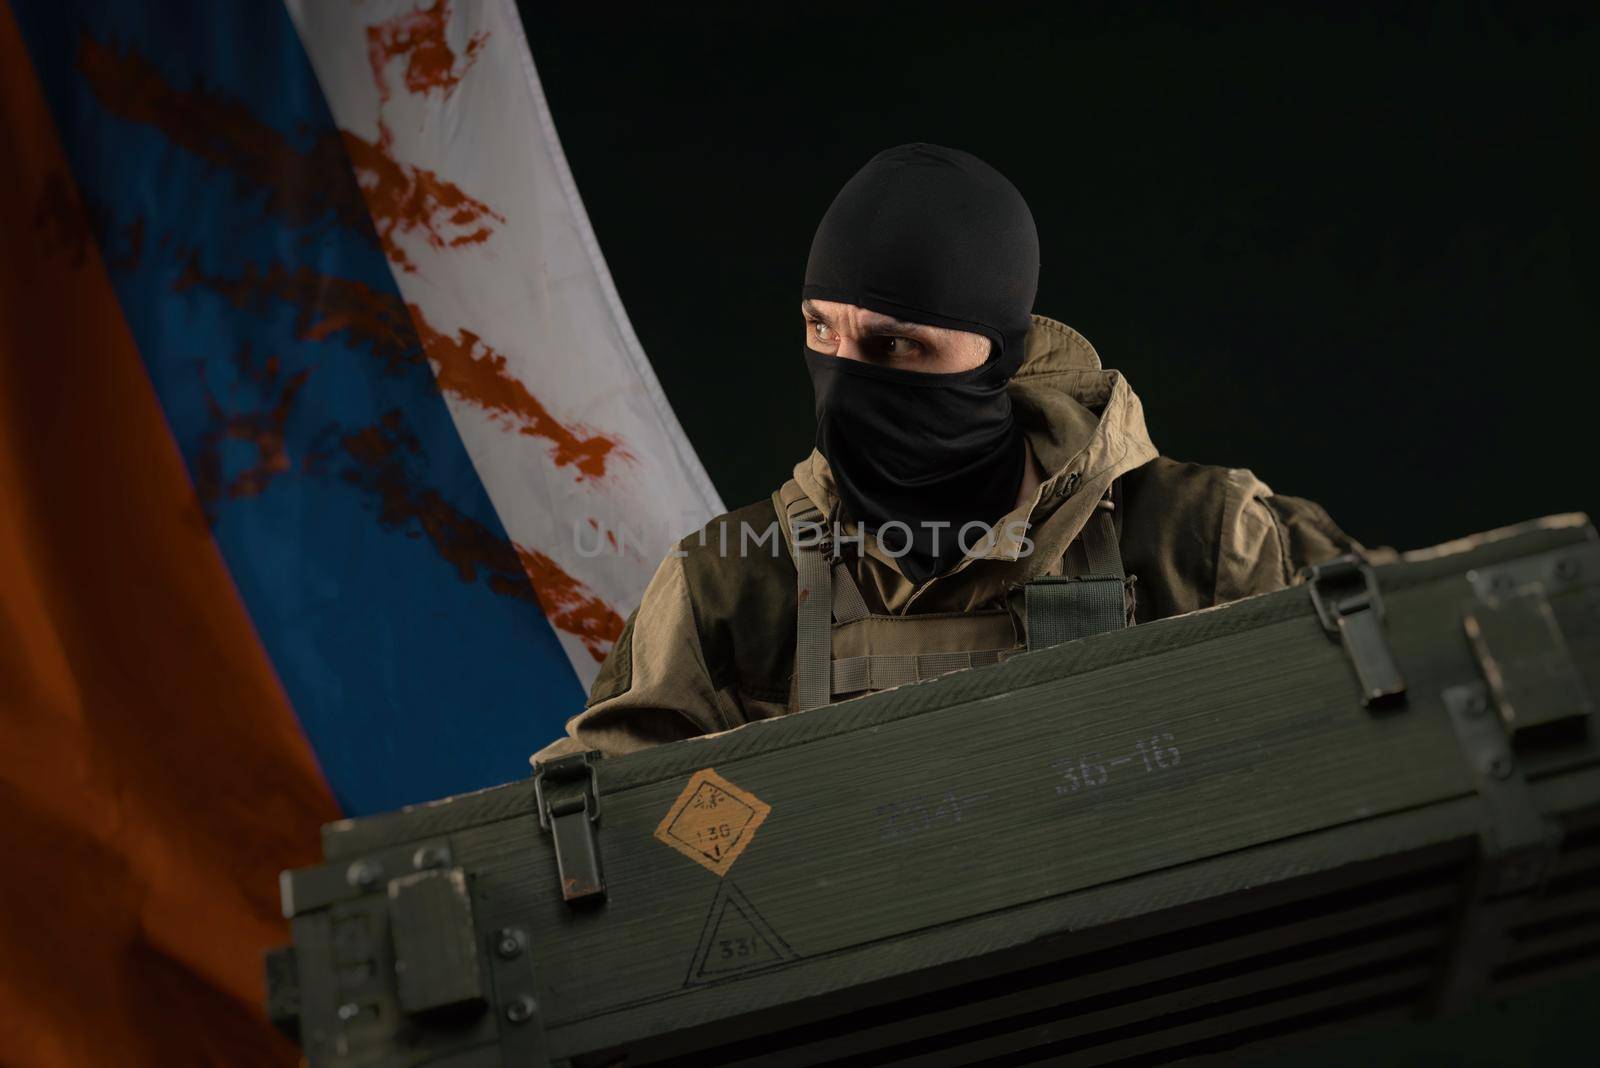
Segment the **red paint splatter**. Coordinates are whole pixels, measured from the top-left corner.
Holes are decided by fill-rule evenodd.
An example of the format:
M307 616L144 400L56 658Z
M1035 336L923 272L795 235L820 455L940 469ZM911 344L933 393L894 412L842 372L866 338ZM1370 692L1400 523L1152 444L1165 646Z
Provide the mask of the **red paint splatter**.
M234 356L240 379L260 390L275 392L275 399L265 408L233 412L225 410L207 383L202 363L200 373L210 419L200 438L195 471L196 493L209 518L213 518L217 501L259 496L275 478L289 471L291 464L284 431L292 408L311 371L305 369L285 379L276 356L257 362L248 344ZM227 441L243 442L255 449L256 463L230 478L225 475L222 446Z
M407 465L408 458L421 455L421 446L399 410L391 410L375 425L341 435L340 444L347 459L354 462L341 473L345 481L369 493L378 501L378 521L387 529L409 529L414 527L455 570L463 581L475 582L481 574L490 589L504 596L536 600L515 548L508 540L483 523L463 513L435 489L417 484Z
M612 460L633 458L620 439L559 421L512 372L505 358L470 331L460 330L452 337L433 328L416 304L403 304L398 297L353 281L315 273L304 267L291 271L277 264L263 270L249 265L237 279L206 275L192 258L175 285L180 292L198 286L219 294L238 308L265 315L274 302L282 302L296 309L295 336L312 341L342 335L351 346L365 346L384 363L387 373L398 373L427 356L441 390L495 416L520 433L550 441L555 465L575 467L579 481L603 479Z
M342 473L345 480L377 498L379 523L390 529L416 529L457 572L463 581L474 582L482 575L487 586L497 594L536 601L555 628L574 634L597 661L602 661L621 632L623 621L620 615L543 553L518 547L485 524L463 513L435 489L415 484L405 461L422 450L398 410L387 413L378 424L341 436L342 450L353 465Z
M617 540L613 532L608 529L603 531L599 522L595 517L589 517L587 521L592 530L601 535L607 540L614 550L617 548Z
M397 374L421 362L422 354L408 310L396 293L374 289L361 282L317 273L303 266L291 271L276 263L263 271L249 264L237 279L205 274L193 256L174 285L179 292L198 287L217 293L237 308L265 315L276 300L296 309L295 334L298 339L319 341L340 334L350 346L365 346L383 363L386 374Z
M430 170L399 161L392 153L392 133L380 120L378 141L372 142L345 130L342 137L380 241L391 261L405 271L414 272L416 267L396 240L397 234L418 233L435 250L484 243L493 232L490 221L505 223L504 217Z
M55 246L66 251L74 268L80 267L84 264L93 240L93 229L89 215L77 195L73 182L63 172L55 171L48 175L36 201L33 222L40 229L49 231L50 239Z
M367 207L358 189L340 178L347 164L344 147L332 130L318 135L302 150L285 135L257 118L247 107L201 85L185 91L166 82L157 68L133 51L120 52L85 35L78 49L77 66L97 100L111 113L131 122L154 126L174 144L233 174L241 189L265 194L265 210L296 227L310 226L331 217L335 223L363 234L370 233Z
M505 223L504 217L434 172L400 161L393 153L393 133L384 120L383 108L392 95L387 70L396 59L405 59L405 87L414 94L439 93L447 99L475 61L489 34L484 32L471 38L459 62L446 37L452 10L448 0L439 1L366 27L368 57L379 96L377 141L370 141L348 130L343 132L346 148L380 240L391 262L408 273L417 268L396 239L398 234L418 233L434 249L456 248L484 243L493 233L491 222Z
M366 27L368 56L381 101L387 101L391 94L386 68L397 59L404 58L406 62L404 78L406 87L412 93L425 94L437 91L447 99L475 61L490 33L484 32L470 38L459 63L447 40L446 31L451 17L451 6L448 0L438 0L430 5Z
M597 662L602 662L622 632L624 621L618 613L589 590L584 584L567 573L551 558L540 552L518 546L517 550L525 570L537 591L541 606L553 626L577 637Z
M505 358L472 332L462 329L453 337L438 332L428 322L415 304L409 306L422 346L432 364L441 389L503 419L523 434L547 439L554 445L553 458L557 466L575 465L582 478L600 479L605 475L610 457L632 457L618 439L560 423L509 369Z

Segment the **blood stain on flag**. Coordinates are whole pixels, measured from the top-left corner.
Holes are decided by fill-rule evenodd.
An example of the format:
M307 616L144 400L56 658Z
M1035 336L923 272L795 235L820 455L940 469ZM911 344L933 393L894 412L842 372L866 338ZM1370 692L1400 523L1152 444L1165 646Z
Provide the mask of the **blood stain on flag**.
M396 234L418 233L434 249L456 248L485 242L494 232L489 220L504 224L504 217L431 171L398 161L391 152L391 137L387 128L380 123L380 137L374 142L348 131L342 131L346 149L382 244L392 263L409 273L417 268L396 240Z
M427 539L439 555L454 567L462 581L475 582L481 574L490 590L505 596L533 599L533 592L510 541L450 503L438 489L420 484L408 467L407 458L421 456L422 445L407 425L403 412L395 408L384 415L378 423L353 431L339 431L339 446L349 462L339 474L347 483L370 494L377 501L379 523L389 529L404 529Z
M611 459L633 458L620 439L559 421L510 370L507 360L471 331L460 330L453 338L431 327L418 305L404 305L397 295L378 291L360 282L324 275L301 266L292 272L277 264L262 269L250 264L236 279L206 274L192 258L175 284L179 292L196 286L221 295L236 307L266 316L275 302L284 302L296 310L295 330L298 338L320 340L340 334L351 347L366 345L392 375L425 356L432 362L440 389L505 421L519 432L551 441L556 465L575 467L580 481L605 477Z
M394 409L374 425L340 435L339 444L349 463L340 474L345 481L377 498L379 522L388 529L413 529L426 538L438 554L455 568L462 581L476 582L481 573L488 588L500 595L535 600L554 627L577 637L597 661L603 660L624 625L619 613L545 554L516 545L458 509L434 488L417 484L406 464L407 456L421 453L421 445L407 427L402 413Z
M618 548L618 541L614 531L608 529L603 531L604 537L614 550ZM598 533L602 533L600 524L598 519L594 517L589 517L587 521L590 527Z
M577 636L597 662L603 662L623 630L624 621L618 613L545 554L518 546L517 550L526 571L538 592L540 604L553 626Z
M505 358L470 330L460 329L453 338L431 327L416 304L408 306L424 349L433 364L441 389L510 422L521 433L549 440L554 446L553 458L557 466L574 466L579 473L579 480L604 478L610 458L632 459L632 455L617 438L560 423L511 371Z
M154 126L176 145L232 173L241 186L265 192L267 211L296 227L309 227L331 216L337 224L365 237L371 233L366 203L352 183L326 180L326 175L340 173L347 163L339 138L330 132L314 136L302 150L285 135L262 121L241 103L220 97L201 86L185 91L166 82L157 68L132 50L123 53L86 35L80 41L77 64L95 97L108 111L128 121Z
M366 30L368 57L382 102L387 101L392 93L385 73L389 64L400 57L406 58L405 85L410 92L424 94L438 90L446 99L474 63L489 34L485 32L470 37L459 63L445 36L451 15L449 0L440 0L429 9L412 11L369 26Z
M285 428L295 401L311 373L309 368L285 377L276 356L257 362L247 342L234 356L240 380L275 395L269 407L240 411L226 411L206 380L204 363L198 367L211 422L201 436L194 477L196 493L210 521L215 522L214 505L221 499L237 499L258 496L277 477L291 471L292 464L286 443ZM230 477L225 470L223 451L227 442L242 442L255 449L256 463Z
M206 274L192 257L174 286L179 292L198 287L221 295L236 308L266 316L275 300L287 304L296 311L294 330L298 339L318 341L341 334L349 347L365 345L383 363L385 374L398 375L424 358L409 313L398 294L378 290L362 282L323 274L302 266L292 271L277 263L263 269L248 264L236 279Z
M447 99L471 67L489 35L485 32L470 38L460 63L445 36L451 13L447 0L366 27L368 57L379 96L376 141L370 140L350 130L342 130L346 149L384 248L392 263L407 273L415 272L416 265L395 239L397 234L419 232L430 247L440 250L484 243L493 233L491 222L504 224L506 218L433 171L400 161L393 152L393 134L382 112L392 93L387 74L388 65L398 58L405 57L405 87L414 94L438 93Z

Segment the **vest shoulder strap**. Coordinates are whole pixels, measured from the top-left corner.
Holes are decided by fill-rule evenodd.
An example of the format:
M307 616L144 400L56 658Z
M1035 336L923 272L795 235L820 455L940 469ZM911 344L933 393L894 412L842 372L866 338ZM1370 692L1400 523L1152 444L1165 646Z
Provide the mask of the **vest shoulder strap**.
M799 710L804 710L829 704L832 696L832 668L833 568L829 559L832 547L818 509L792 478L773 495L783 533L796 566L797 586L797 621L795 663L796 697Z

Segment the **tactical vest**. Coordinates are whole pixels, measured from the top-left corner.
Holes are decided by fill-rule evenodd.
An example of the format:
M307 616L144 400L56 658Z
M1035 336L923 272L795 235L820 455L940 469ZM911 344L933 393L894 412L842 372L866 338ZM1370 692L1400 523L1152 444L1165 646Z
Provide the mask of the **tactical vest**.
M1119 547L1118 482L1109 487L1077 539L1085 561L1081 573L1036 578L1010 590L1003 605L971 611L891 615L870 613L847 561L836 551L830 526L796 480L791 479L772 496L797 573L797 615L795 669L798 710L818 707L844 697L889 688L962 669L996 664L1009 656L1132 625L1132 585L1125 573ZM1062 571L1080 570L1063 551Z

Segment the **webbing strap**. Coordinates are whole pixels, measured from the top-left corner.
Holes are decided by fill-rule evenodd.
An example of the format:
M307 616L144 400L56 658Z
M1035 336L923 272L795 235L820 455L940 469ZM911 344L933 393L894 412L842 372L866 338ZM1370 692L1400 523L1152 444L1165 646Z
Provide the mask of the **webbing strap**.
M1086 556L1089 576L1096 577L1116 576L1120 580L1126 577L1119 547L1119 540L1112 513L1112 500L1108 497L1098 503L1096 511L1080 535Z
M835 621L839 623L853 622L867 617L869 613L866 603L845 561L840 559L834 562L832 568L833 591L832 610Z
M1127 623L1125 579L1114 521L1109 507L1099 507L1086 525L1081 536L1090 575L1070 578L1054 577L1042 578L1026 583L1023 588L1027 646L1029 650L1040 649L1125 627Z
M862 655L842 658L833 662L832 691L834 695L889 688L967 668L986 666L998 663L1003 653L1011 650L984 650L969 652L957 652L911 655Z
M824 547L825 529L815 524L821 513L807 500L800 500L789 506L787 514L797 574L797 624L795 670L798 708L804 710L828 704L831 699L831 625L833 610L832 572Z

